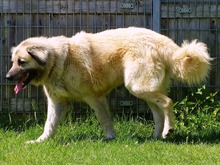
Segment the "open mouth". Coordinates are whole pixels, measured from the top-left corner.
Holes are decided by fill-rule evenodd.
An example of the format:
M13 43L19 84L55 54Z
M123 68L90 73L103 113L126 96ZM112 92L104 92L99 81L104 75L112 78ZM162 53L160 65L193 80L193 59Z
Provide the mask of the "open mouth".
M37 76L37 72L35 71L27 71L29 72L25 72L22 77L23 78L20 78L16 83L16 87L15 85L14 92L17 94L18 93L29 84L31 80Z

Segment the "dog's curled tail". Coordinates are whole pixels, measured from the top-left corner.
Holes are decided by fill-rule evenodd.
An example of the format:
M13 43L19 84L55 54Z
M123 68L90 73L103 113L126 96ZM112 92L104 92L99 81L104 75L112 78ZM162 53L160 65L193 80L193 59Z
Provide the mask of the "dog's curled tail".
M190 44L188 41L184 41L182 45L173 55L173 71L174 77L182 82L186 82L189 85L197 84L205 80L206 80L207 77L209 73L211 66L210 62L211 64L212 59L209 54L207 50L207 46L203 43L196 40L193 40Z

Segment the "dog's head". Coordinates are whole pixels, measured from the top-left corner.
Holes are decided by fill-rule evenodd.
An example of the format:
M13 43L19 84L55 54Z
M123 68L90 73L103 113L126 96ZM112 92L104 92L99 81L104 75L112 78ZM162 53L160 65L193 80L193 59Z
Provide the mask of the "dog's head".
M38 81L40 80L43 73L44 68L47 62L48 56L48 51L44 45L39 42L40 38L33 38L24 41L14 48L12 48L12 59L11 57L12 62L12 66L11 68L6 75L7 80L15 81L17 82L14 90L17 94L22 88L25 88L28 84L32 82Z

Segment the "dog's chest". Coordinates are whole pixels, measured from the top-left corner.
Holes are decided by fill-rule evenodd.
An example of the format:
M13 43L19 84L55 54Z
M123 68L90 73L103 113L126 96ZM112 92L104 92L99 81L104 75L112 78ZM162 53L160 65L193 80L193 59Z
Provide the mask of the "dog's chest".
M57 98L62 98L69 97L69 96L68 92L69 93L64 84L60 82L56 82L57 81L53 82L50 82L52 83L48 84L45 86L44 87L49 95Z

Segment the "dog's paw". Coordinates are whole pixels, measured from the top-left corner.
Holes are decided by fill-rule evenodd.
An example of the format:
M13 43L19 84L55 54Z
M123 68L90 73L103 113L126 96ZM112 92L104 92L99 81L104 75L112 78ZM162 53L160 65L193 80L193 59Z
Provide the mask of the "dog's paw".
M115 139L116 133L114 130L110 130L112 131L108 131L105 135L105 139L110 140Z
M164 131L162 137L163 135L163 139L164 139L168 138L172 136L174 132L174 130L175 129L172 128L168 129L165 133Z

